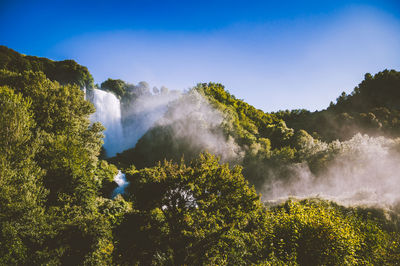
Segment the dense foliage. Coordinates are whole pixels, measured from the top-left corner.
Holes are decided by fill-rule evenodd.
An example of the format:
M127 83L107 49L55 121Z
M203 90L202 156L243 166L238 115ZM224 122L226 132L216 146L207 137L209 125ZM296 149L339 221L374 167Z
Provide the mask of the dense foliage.
M353 94L341 97L336 104L321 112L296 111L267 114L228 93L220 83L200 84L169 104L164 117L140 139L135 148L127 151L107 161L99 159L104 128L98 123L90 123L89 116L95 111L93 105L84 99L83 87L92 87L92 79L87 69L71 61L55 62L47 59L21 55L5 47L0 48L0 265L7 265L232 265L258 264L263 265L382 265L400 262L400 220L397 212L389 212L382 209L344 207L322 199L288 200L281 203L262 203L260 194L255 191L268 179L277 178L282 181L293 175L293 164L306 163L313 173L321 173L339 155L353 152L360 157L360 150L352 150L353 145L370 138L359 135L346 142L323 142L333 137L344 138L340 131L326 132L321 121L332 121L322 113L340 115L346 113L356 120L357 114L374 114L382 125L375 133L396 134L398 72L385 71L374 76L368 75ZM169 95L166 88L149 90L147 83L132 85L119 80L109 79L101 84L101 88L115 93L121 99L124 109L142 95L162 97ZM123 169L130 184L125 194L112 199L111 194L116 186L113 179L119 170L110 161ZM382 142L393 150L399 149L399 140ZM386 108L390 114L383 121L378 115L378 108ZM378 88L393 96L377 94ZM313 117L324 117L318 124ZM361 132L369 132L365 126Z
M82 88L85 87L89 89L93 87L93 78L86 67L80 65L73 60L55 61L45 58L40 57L23 55L9 48L0 45L0 69L6 69L15 72L31 71L35 72L42 71L51 81L56 81L63 85L70 84L75 84Z
M329 141L337 139L345 140L350 138L355 134L359 132L371 135L384 135L392 137L399 137L400 129L400 103L399 99L400 85L400 72L393 70L385 70L378 73L373 76L369 73L365 74L365 78L350 94L342 93L337 99L335 105L332 101L330 105L326 110L311 112L304 110L289 110L277 112L276 115L286 121L288 126L295 129L303 129L311 133L319 139Z
M267 168L280 169L282 162L289 162L297 160L296 156L299 137L293 130L287 127L284 121L273 114L267 114L236 98L227 92L221 84L200 84L169 105L163 121L149 130L138 142L134 148L123 152L115 158L110 160L122 167L127 167L133 163L139 168L151 166L164 158L179 161L182 156L189 161L205 150L212 152L222 157L224 161L233 164L239 163L243 165L246 178L257 186L262 185L268 173L263 169ZM221 148L215 147L221 142L225 142L225 147ZM217 110L217 115L213 110Z
M101 171L108 166L98 167L102 164L97 158L102 142L102 126L96 123L91 125L88 117L94 110L92 105L84 100L83 93L77 85L61 85L57 82L52 82L41 72L26 71L21 73L0 70L1 141L1 210L0 219L1 227L0 244L1 264L11 265L48 264L64 264L69 265L106 263L111 261L112 234L111 229L112 221L100 210L106 202L100 197L104 180L110 179L116 173Z
M229 169L228 165L221 165L216 158L208 154L203 154L188 165L183 163L175 164L167 161L154 167L137 170L133 168L128 171L131 184L126 198L133 203L132 212L126 215L124 220L116 229L116 237L120 240L116 249L117 262L121 264L144 264L148 263L181 265L188 264L232 264L236 265L251 264L291 264L310 265L373 264L392 263L399 259L398 236L392 234L398 227L386 228L387 219L378 220L379 215L373 216L370 210L346 208L321 200L290 201L278 206L264 207L254 189L249 187L239 168Z
M150 92L149 85L145 82L139 82L139 84L135 85L127 83L122 80L118 79L111 79L109 78L101 84L100 88L106 91L108 91L112 92L120 98L126 101L132 100L142 95L146 95L150 94Z
M112 79L110 78L105 81L101 83L100 87L102 90L111 92L115 94L121 101L123 105L128 105L135 101L138 98L144 96L149 96L153 94L157 94L166 95L169 91L167 87L162 86L160 89L156 87L150 88L147 82L142 81L135 85L126 82L120 79Z

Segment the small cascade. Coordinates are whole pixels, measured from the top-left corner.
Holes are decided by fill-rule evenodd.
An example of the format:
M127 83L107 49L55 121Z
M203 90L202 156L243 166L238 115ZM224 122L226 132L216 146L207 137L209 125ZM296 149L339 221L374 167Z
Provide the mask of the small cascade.
M119 99L112 93L108 92L102 90L94 89L91 99L97 111L91 117L92 122L100 122L104 125L106 129L104 132L105 137L104 140L104 147L106 151L106 156L109 157L115 156L117 152L122 152L124 145L124 140L121 119L121 108Z
M114 181L117 183L118 187L114 189L113 193L112 194L112 198L114 198L119 194L123 194L125 193L125 189L129 184L129 183L126 179L125 174L123 173L119 170L117 175L114 177Z

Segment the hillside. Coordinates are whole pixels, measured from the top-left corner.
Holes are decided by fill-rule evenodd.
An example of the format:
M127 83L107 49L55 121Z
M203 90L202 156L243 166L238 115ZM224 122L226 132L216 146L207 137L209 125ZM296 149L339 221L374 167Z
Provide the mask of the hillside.
M354 134L359 132L375 136L382 135L393 137L398 137L400 133L400 72L393 70L385 70L378 73L373 76L369 73L365 74L365 79L348 95L344 92L336 99L336 103L331 102L330 106L325 110L314 112L303 110L282 111L274 113L280 118L286 121L288 126L297 130L303 129L320 139L330 141L337 139L344 140L351 138Z
M296 117L297 111L268 114L231 95L220 83L199 84L190 90L180 93L164 88L151 91L146 83L133 85L120 80L109 79L91 91L95 105L85 99L82 86L91 87L92 79L87 69L72 61L56 61L23 55L2 46L0 72L0 240L0 265L304 265L391 265L400 261L399 182L397 175L400 171L400 140L357 134L344 141L325 142L324 130L312 121L322 113L343 114L367 114L378 108L388 108L394 117L398 106L395 98L398 86L397 71L383 72L367 79L353 95L345 95L327 110ZM135 146L106 161L101 159L101 148L112 136ZM118 125L119 137L112 134L118 130L106 130L100 123L90 120L99 111L110 127ZM117 187L118 168L125 173L128 187ZM383 132L398 136L384 120L379 120ZM342 139L336 130L331 137ZM384 94L378 101L377 90Z
M313 175L320 175L328 170L329 163L336 159L332 154L339 153L341 144L329 143L335 140L352 142L352 138L358 133L376 136L399 137L399 112L395 103L398 98L392 96L400 88L399 73L393 70L378 73L373 77L367 74L365 79L354 91L351 95L338 97L337 104L332 104L325 110L314 112L303 110L283 111L275 113L265 113L238 99L225 90L222 84L199 84L179 99L169 104L168 110L161 122L155 124L137 143L134 147L109 160L123 168L133 164L139 168L148 167L159 161L172 159L178 162L183 157L189 161L205 150L221 156L223 161L244 166L243 172L247 179L260 190L266 182L279 176L283 179L290 179L293 175L292 164L305 162ZM216 110L217 115L211 110Z
M70 84L75 84L82 88L93 88L93 78L86 67L80 65L73 60L55 61L46 58L26 55L21 54L5 46L0 45L0 69L5 69L14 72L32 71L36 72L40 71L44 73L48 79L58 82L63 85Z

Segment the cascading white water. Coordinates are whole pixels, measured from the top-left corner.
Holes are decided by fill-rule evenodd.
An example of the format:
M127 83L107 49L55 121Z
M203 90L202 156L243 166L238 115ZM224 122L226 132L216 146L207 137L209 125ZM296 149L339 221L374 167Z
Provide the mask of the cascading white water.
M129 185L129 183L126 179L125 174L123 173L119 170L117 175L114 177L114 181L117 183L118 187L114 189L113 193L112 194L112 198L116 197L119 194L124 194L125 190L124 192L125 188Z
M123 128L121 113L121 105L119 99L112 93L97 89L93 89L88 93L87 98L94 104L96 111L91 118L91 122L100 122L107 128L104 132L105 137L103 146L106 153L106 157L110 157L114 156L118 153L130 148L134 147L139 138L152 126L160 119L167 109L167 104L175 99L179 97L180 93L173 93L158 95L143 95L135 100L134 104L124 110L126 118L125 125ZM114 179L118 186L112 193L112 199L119 194L124 194L124 190L129 184L126 179L124 174L120 170Z
M113 94L102 90L94 89L91 94L90 98L96 109L96 112L92 115L91 120L93 122L100 122L104 125L106 129L104 132L105 137L104 140L104 148L106 152L106 156L109 157L115 156L117 152L120 152L124 150L125 140L123 135L123 131L121 119L121 107L119 99ZM126 179L124 174L119 170L117 175L114 177L114 181L117 183L118 187L113 190L112 197L113 198L120 194L124 194L124 190L129 184Z
M106 129L104 132L105 137L104 140L104 147L106 151L106 156L109 157L115 156L117 152L122 152L124 144L124 140L121 119L121 108L119 99L113 94L102 90L94 89L92 97L92 102L96 108L96 112L92 115L91 120L94 122L100 122L104 125Z

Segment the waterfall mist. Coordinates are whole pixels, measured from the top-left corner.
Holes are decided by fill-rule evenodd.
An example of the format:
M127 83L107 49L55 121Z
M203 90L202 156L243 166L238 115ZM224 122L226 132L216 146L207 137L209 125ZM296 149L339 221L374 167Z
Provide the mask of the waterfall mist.
M328 144L324 143L315 143L307 148L311 156L322 158L327 161L325 170L316 174L311 172L307 162L290 165L290 175L285 178L271 174L272 178L265 183L263 191L263 198L268 201L281 201L291 197L303 198L314 197L319 197L336 201L345 205L357 205L383 207L400 212L400 155L398 151L399 141L382 137L370 137L366 135L357 134L350 140L341 142L337 141Z
M123 151L134 147L138 140L163 116L167 109L168 104L179 97L181 93L177 91L168 91L166 90L152 94L148 89L138 86L130 85L132 96L126 99L119 100L114 93L99 89L95 89L90 92L89 100L94 104L96 111L91 117L91 121L96 122L100 122L107 128L104 132L105 137L103 146L106 153L106 157L112 157Z
M97 112L92 117L92 121L101 121L106 128L104 147L109 158L117 153L136 146L136 162L146 157L150 161L157 161L169 156L171 158L181 158L182 154L188 155L207 150L221 157L223 162L242 163L246 148L238 145L231 136L226 136L222 129L225 119L225 115L211 106L201 95L194 91L183 93L173 92L159 93L143 93L121 103L113 93L95 89L91 98ZM270 167L268 161L255 162L251 167L262 169L265 182L260 191L265 201L280 201L292 197L304 198L311 197L319 197L334 200L343 204L377 206L392 209L400 209L400 167L399 140L357 134L349 141L326 143L312 139L297 152L304 155L299 163L283 163L279 170ZM311 171L311 164L318 160L324 164L324 170L319 172ZM120 172L116 177L116 183L122 181ZM140 145L135 144L141 139ZM126 183L120 184L119 189Z
M177 91L172 91L170 92L152 94L148 93L137 96L134 100L123 104L122 112L123 116L122 120L125 144L124 148L126 149L134 147L139 139L152 127L161 119L167 110L168 104L177 99L182 94Z
M240 162L244 154L242 150L232 137L227 137L223 131L224 115L222 112L212 107L204 97L196 91L192 90L187 93L177 101L170 105L165 117L157 121L157 125L161 127L168 128L173 137L176 142L183 142L187 144L188 149L199 152L204 151L208 151L220 157L223 162Z

